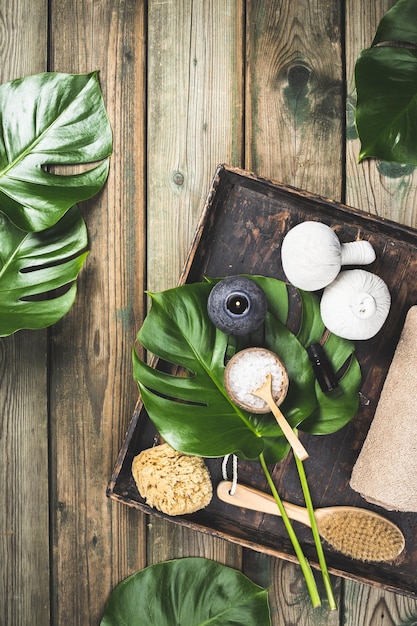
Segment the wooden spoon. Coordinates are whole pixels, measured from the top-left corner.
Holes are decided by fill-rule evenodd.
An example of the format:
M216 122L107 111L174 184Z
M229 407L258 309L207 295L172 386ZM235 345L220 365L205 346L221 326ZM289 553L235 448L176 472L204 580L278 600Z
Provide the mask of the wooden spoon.
M252 347L237 352L230 360L225 368L224 379L225 388L229 396L237 405L246 410L255 413L261 413L272 412L294 452L300 460L304 460L309 456L295 433L278 407L285 399L289 384L288 374L284 365L276 354L266 348ZM273 385L273 376L277 377L274 382L280 381L280 389L275 389ZM255 397L263 401L258 406L253 406ZM255 379L247 375L253 370ZM258 367L253 366L256 359ZM265 383L258 387L264 379ZM240 385L236 385L237 380ZM255 401L258 405L260 401Z
M272 381L271 374L267 374L265 383L257 389L250 392L254 395L264 400L268 405L275 418L277 421L287 440L290 444L294 452L301 461L305 460L309 456L306 450L275 402L272 393Z
M320 535L336 550L355 559L363 561L389 561L397 557L405 547L405 539L399 528L385 517L366 509L348 506L333 506L315 510L315 517ZM277 504L272 496L245 485L238 484L233 495L231 493L232 481L222 481L218 484L217 491L218 498L227 504L273 515L280 516ZM283 501L284 508L291 519L311 527L308 510L303 507Z

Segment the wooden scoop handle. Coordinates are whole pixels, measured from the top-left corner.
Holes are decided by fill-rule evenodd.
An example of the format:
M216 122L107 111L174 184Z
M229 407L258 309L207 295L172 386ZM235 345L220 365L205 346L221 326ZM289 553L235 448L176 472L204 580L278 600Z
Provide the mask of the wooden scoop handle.
M256 390L251 392L252 394L263 399L268 405L283 433L293 450L293 451L301 461L305 460L309 455L299 439L278 407L274 400L271 389L271 377L268 373L266 383Z
M305 460L309 455L301 442L290 426L285 417L275 403L271 396L271 401L265 399L285 436L288 442L291 446L294 452L301 461Z

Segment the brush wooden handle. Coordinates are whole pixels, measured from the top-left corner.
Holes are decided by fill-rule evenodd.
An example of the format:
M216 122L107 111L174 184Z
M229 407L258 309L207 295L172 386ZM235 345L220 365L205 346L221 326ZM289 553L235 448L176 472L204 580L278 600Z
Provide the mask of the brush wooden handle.
M276 502L273 496L264 493L251 487L237 483L235 493L231 495L232 481L221 481L217 487L217 495L219 499L228 504L259 512L271 514L280 517L280 513ZM307 509L284 501L283 504L289 518L304 524L310 527L310 523Z
M398 556L405 547L405 539L400 529L391 522L375 512L355 507L345 506L334 506L314 510L319 532L334 549L353 558L366 561L389 561ZM232 481L223 481L218 484L217 495L219 499L231 505L273 515L280 516L279 507L272 496L245 485L238 484L234 495L231 495ZM306 508L286 502L282 503L289 518L311 528L308 511ZM334 517L334 523L328 527L321 523L329 515ZM377 536L379 541L374 541Z

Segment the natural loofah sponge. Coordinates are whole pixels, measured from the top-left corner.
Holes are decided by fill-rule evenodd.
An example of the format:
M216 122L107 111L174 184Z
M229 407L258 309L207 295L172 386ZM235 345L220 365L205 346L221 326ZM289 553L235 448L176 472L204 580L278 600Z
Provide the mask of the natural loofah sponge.
M175 450L165 443L143 451L133 459L132 468L132 473L140 494L146 501L149 506L156 508L166 514L174 516L192 513L208 505L212 497L212 485L209 471L202 458L195 456L186 455Z

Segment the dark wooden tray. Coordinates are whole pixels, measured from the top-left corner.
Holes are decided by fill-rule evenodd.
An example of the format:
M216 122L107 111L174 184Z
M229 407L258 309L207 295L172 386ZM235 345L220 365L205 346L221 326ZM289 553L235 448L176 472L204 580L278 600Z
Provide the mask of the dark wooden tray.
M394 562L377 564L361 563L325 548L329 569L334 574L378 586L406 595L417 596L417 515L391 512L369 505L348 486L351 472L364 440L409 307L417 302L417 231L308 193L262 179L250 173L226 166L217 169L179 284L201 281L203 276L217 277L242 273L257 274L285 279L280 262L280 246L285 233L297 223L310 219L317 219L336 228L341 242L355 240L358 236L371 240L378 258L368 269L383 278L390 289L393 305L383 331L369 341L357 342L356 351L363 374L361 393L368 401L362 403L356 416L348 425L333 435L301 437L310 453L305 466L315 507L344 504L361 506L381 513L396 523L405 534L406 549ZM296 558L281 519L277 517L238 509L222 503L215 496L208 507L194 514L181 517L169 517L147 506L138 492L131 474L132 458L142 450L152 446L157 434L139 399L106 492L109 497L146 512L211 535L223 538L265 553L296 562ZM303 505L301 490L293 459L291 455L273 468L274 479L282 498ZM239 481L268 492L264 475L257 463L239 461ZM296 528L305 553L314 567L318 567L311 532L297 523ZM221 480L221 459L207 459L214 486Z

